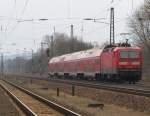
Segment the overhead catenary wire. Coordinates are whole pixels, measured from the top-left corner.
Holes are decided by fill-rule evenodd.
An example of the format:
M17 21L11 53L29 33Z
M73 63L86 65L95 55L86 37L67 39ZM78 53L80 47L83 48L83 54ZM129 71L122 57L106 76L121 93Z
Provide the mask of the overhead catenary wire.
M29 1L30 0L26 0L23 8L19 18L20 19L23 15L24 14ZM17 27L19 23L17 21L15 25L10 32L14 31ZM15 8L16 6L16 0L15 1ZM16 18L17 20L17 17ZM8 27L7 26L7 28L8 28ZM6 30L7 32L7 29Z
M66 18L50 18L47 20L51 21L55 20L53 21L59 20L57 21L64 20L68 21L68 19L71 20L81 20L82 18L75 17L73 18L70 17ZM25 5L22 11L21 15L23 15L28 4L28 1L30 0L26 0ZM20 24L19 23L15 23L17 24L13 27L12 31L16 30L14 29L18 27L16 25ZM110 9L106 9L107 13ZM64 24L67 25L69 24ZM118 3L119 3L119 2L118 1ZM69 29L69 26L68 27Z
M114 3L114 0L111 0L111 2L109 2L109 4L102 10L94 16L95 18L101 14L101 15L105 13L110 11L110 6L111 8L113 3L114 4L113 7L117 6L119 4L121 4L119 3L123 0L120 0L116 3Z
M85 36L86 36L97 31L99 31L99 29L105 29L109 27L109 25L106 25L102 27L98 27L88 32L83 34ZM115 23L118 23L122 21L122 20L118 21L115 21ZM115 34L116 37L118 34Z
M29 0L26 0L22 11L20 15L20 17L24 15L22 14L24 14L26 9L29 2Z
M69 15L68 18L50 18L47 20L56 20L54 21L59 20L81 20L83 18L71 18ZM26 0L24 7L22 11L21 16L23 15L28 4L29 0ZM12 30L13 32L17 26L15 24L15 28L14 26ZM28 19L23 19L26 20L30 20ZM32 19L35 20L37 19ZM70 0L68 1L70 2ZM69 4L70 4L71 3L69 3ZM108 9L107 8L107 10L108 10ZM17 24L18 26L18 23Z
M16 10L16 0L14 0L14 4L10 14L9 13L9 17L12 17L14 14L15 12L15 20L17 15ZM7 22L5 29L5 34L7 32L8 28L11 23L10 24L10 20L8 20L8 24Z
M107 7L105 7L105 9L98 13L95 17L95 20L100 13L101 15L103 14L106 13L106 19L108 19L108 17L107 16L109 16L107 13L109 13L108 11L110 11L110 6L112 6L112 4L114 4L113 7L119 4L120 3L120 0L118 2L114 4L114 0L113 0L109 3L109 5L107 5ZM117 21L117 22L123 21L120 18L119 21ZM103 21L104 23L108 23ZM116 23L116 21L115 22ZM116 19L115 19L116 20Z

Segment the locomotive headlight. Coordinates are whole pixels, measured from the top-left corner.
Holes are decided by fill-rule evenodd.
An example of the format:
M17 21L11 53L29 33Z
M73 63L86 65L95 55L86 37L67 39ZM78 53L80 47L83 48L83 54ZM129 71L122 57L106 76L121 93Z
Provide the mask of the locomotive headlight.
M132 62L132 65L140 65L140 62Z
M127 62L123 61L125 62L119 62L119 65L127 65L129 63Z

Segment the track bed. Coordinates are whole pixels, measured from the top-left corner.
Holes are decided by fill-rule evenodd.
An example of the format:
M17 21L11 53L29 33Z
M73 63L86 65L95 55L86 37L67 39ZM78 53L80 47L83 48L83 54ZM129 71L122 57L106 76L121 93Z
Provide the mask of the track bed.
M0 87L0 116L22 116L26 115L22 113L24 112L21 112L17 106L15 104L10 98L7 94L3 89L4 88Z
M60 112L55 110L48 105L44 103L40 100L39 100L32 96L21 90L16 87L15 87L10 84L3 81L0 82L3 86L7 87L7 89L16 96L17 96L18 99L22 102L37 115L40 116L62 116L66 115L64 114L60 111Z

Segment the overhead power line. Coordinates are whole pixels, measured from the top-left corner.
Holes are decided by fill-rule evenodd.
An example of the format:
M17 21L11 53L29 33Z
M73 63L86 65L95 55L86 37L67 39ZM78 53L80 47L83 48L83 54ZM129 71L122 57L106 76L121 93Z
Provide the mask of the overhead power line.
M16 0L14 0L14 4L12 9L9 15L9 17L13 17L14 13L15 15L15 19L17 15L16 10ZM11 23L10 24L10 20L8 20L8 24L7 22L5 29L5 34L7 32L8 28Z
M109 4L105 8L95 15L95 19L98 15L104 14L104 13L107 13L108 11L110 11L110 8L112 4L113 4L113 7L117 6L118 4L120 4L121 1L123 0L120 0L115 3L114 0L111 0L111 2L109 2ZM113 4L114 3L114 4Z
M21 13L19 19L21 18L21 15L22 17L24 13L28 4L29 0L26 0L25 3L25 4ZM10 32L14 31L17 27L19 23L18 20L17 22ZM6 26L5 32L6 32L10 23L9 22ZM15 3L14 8L16 8L16 0L14 1ZM17 21L17 16L16 19Z
M29 0L26 0L25 3L25 4L21 13L20 17L24 14L28 4Z

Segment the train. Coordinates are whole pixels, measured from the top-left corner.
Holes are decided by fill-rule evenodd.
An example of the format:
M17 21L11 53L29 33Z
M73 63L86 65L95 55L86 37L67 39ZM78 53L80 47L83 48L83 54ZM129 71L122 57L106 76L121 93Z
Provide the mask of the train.
M106 46L102 49L98 48L94 48L87 50L77 52L63 55L51 58L49 61L48 65L49 71L49 76L53 76L69 78L71 79L73 78L78 79L97 80L121 80L126 82L133 83L140 81L142 76L142 49L138 47L134 47L129 45L128 46L124 45L116 45L112 46Z

